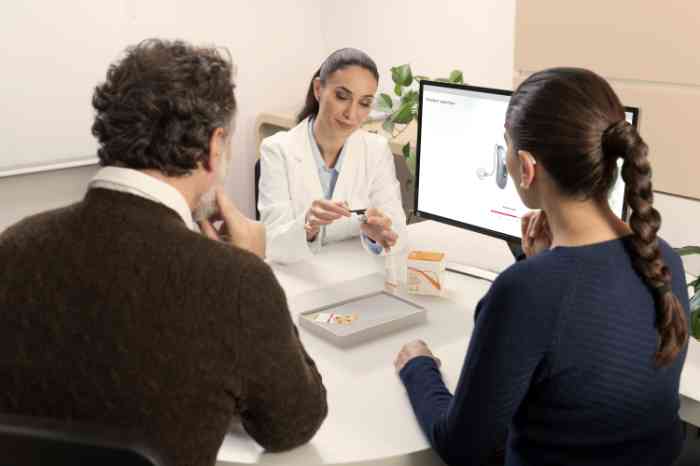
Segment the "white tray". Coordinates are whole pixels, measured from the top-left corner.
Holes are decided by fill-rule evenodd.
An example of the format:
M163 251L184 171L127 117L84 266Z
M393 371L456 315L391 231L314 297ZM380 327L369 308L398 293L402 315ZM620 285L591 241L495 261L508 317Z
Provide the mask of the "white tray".
M315 301L312 306L302 310L299 315L299 325L303 328L342 347L351 346L411 326L422 323L426 321L426 312L424 308L404 297L391 294L378 288L383 282L383 277L375 277L374 290L367 292L369 276L354 282L348 282L338 285L339 290L325 290L325 297L338 296L339 299L326 299L325 303L319 305L318 300L306 300L308 304ZM319 313L330 314L356 315L357 319L348 324L328 323L314 320ZM364 289L364 293L351 297L346 297L349 289Z

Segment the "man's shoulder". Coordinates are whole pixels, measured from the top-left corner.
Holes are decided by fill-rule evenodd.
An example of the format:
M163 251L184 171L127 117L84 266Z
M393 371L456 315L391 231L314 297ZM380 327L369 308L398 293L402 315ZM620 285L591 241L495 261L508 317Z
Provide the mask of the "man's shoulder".
M270 267L261 259L251 252L226 243L213 240L197 232L187 230L182 233L181 241L188 244L191 249L194 261L198 262L204 269L210 270L212 274L233 278L240 276L250 277L250 283L269 283L274 280L274 275Z
M34 214L26 217L13 224L0 233L0 244L7 242L22 243L30 240L35 241L40 238L46 237L55 236L58 230L70 227L77 213L82 208L83 202L82 201L70 205Z
M288 313L285 294L274 273L270 266L260 258L249 251L201 236L193 241L194 248L197 252L198 270L197 274L201 277L210 277L205 280L209 290L217 295L217 299L223 304L232 299L237 300L241 305L240 312L244 315L254 315L258 318L275 318L280 316L280 312Z

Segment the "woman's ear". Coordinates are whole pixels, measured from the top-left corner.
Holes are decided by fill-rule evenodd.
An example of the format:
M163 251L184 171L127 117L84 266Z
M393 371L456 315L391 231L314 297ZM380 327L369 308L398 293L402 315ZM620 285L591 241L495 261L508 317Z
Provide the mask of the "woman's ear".
M530 152L522 150L519 150L517 154L520 168L520 188L528 190L536 178L536 168L537 162Z
M316 100L320 102L321 85L321 81L318 77L314 79L313 84L314 93Z

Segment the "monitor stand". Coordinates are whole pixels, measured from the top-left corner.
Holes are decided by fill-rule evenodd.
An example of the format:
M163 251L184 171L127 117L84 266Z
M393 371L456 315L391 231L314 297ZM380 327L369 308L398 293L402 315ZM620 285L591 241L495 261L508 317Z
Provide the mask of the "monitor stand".
M452 272L491 282L493 282L498 275L498 273L488 270L455 262L448 262L446 266L446 270ZM525 257L524 252L519 242L515 242L505 241L508 247L516 260L520 260Z
M506 241L507 244L516 261L521 260L525 258L525 254L523 250L520 242L514 242Z

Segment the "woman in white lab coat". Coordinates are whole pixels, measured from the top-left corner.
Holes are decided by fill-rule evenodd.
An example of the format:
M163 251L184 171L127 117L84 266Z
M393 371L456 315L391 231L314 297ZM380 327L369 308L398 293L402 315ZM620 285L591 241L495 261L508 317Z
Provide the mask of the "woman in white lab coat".
M375 64L365 53L355 49L341 49L330 55L315 74L310 84L305 106L298 116L298 125L288 131L276 133L262 142L258 208L267 230L267 259L287 263L310 259L328 243L357 236L370 254L383 254L399 250L405 236L406 219L402 206L399 182L396 177L393 155L385 138L359 129L369 114L378 83L378 72ZM356 209L367 209L365 217L349 212Z

